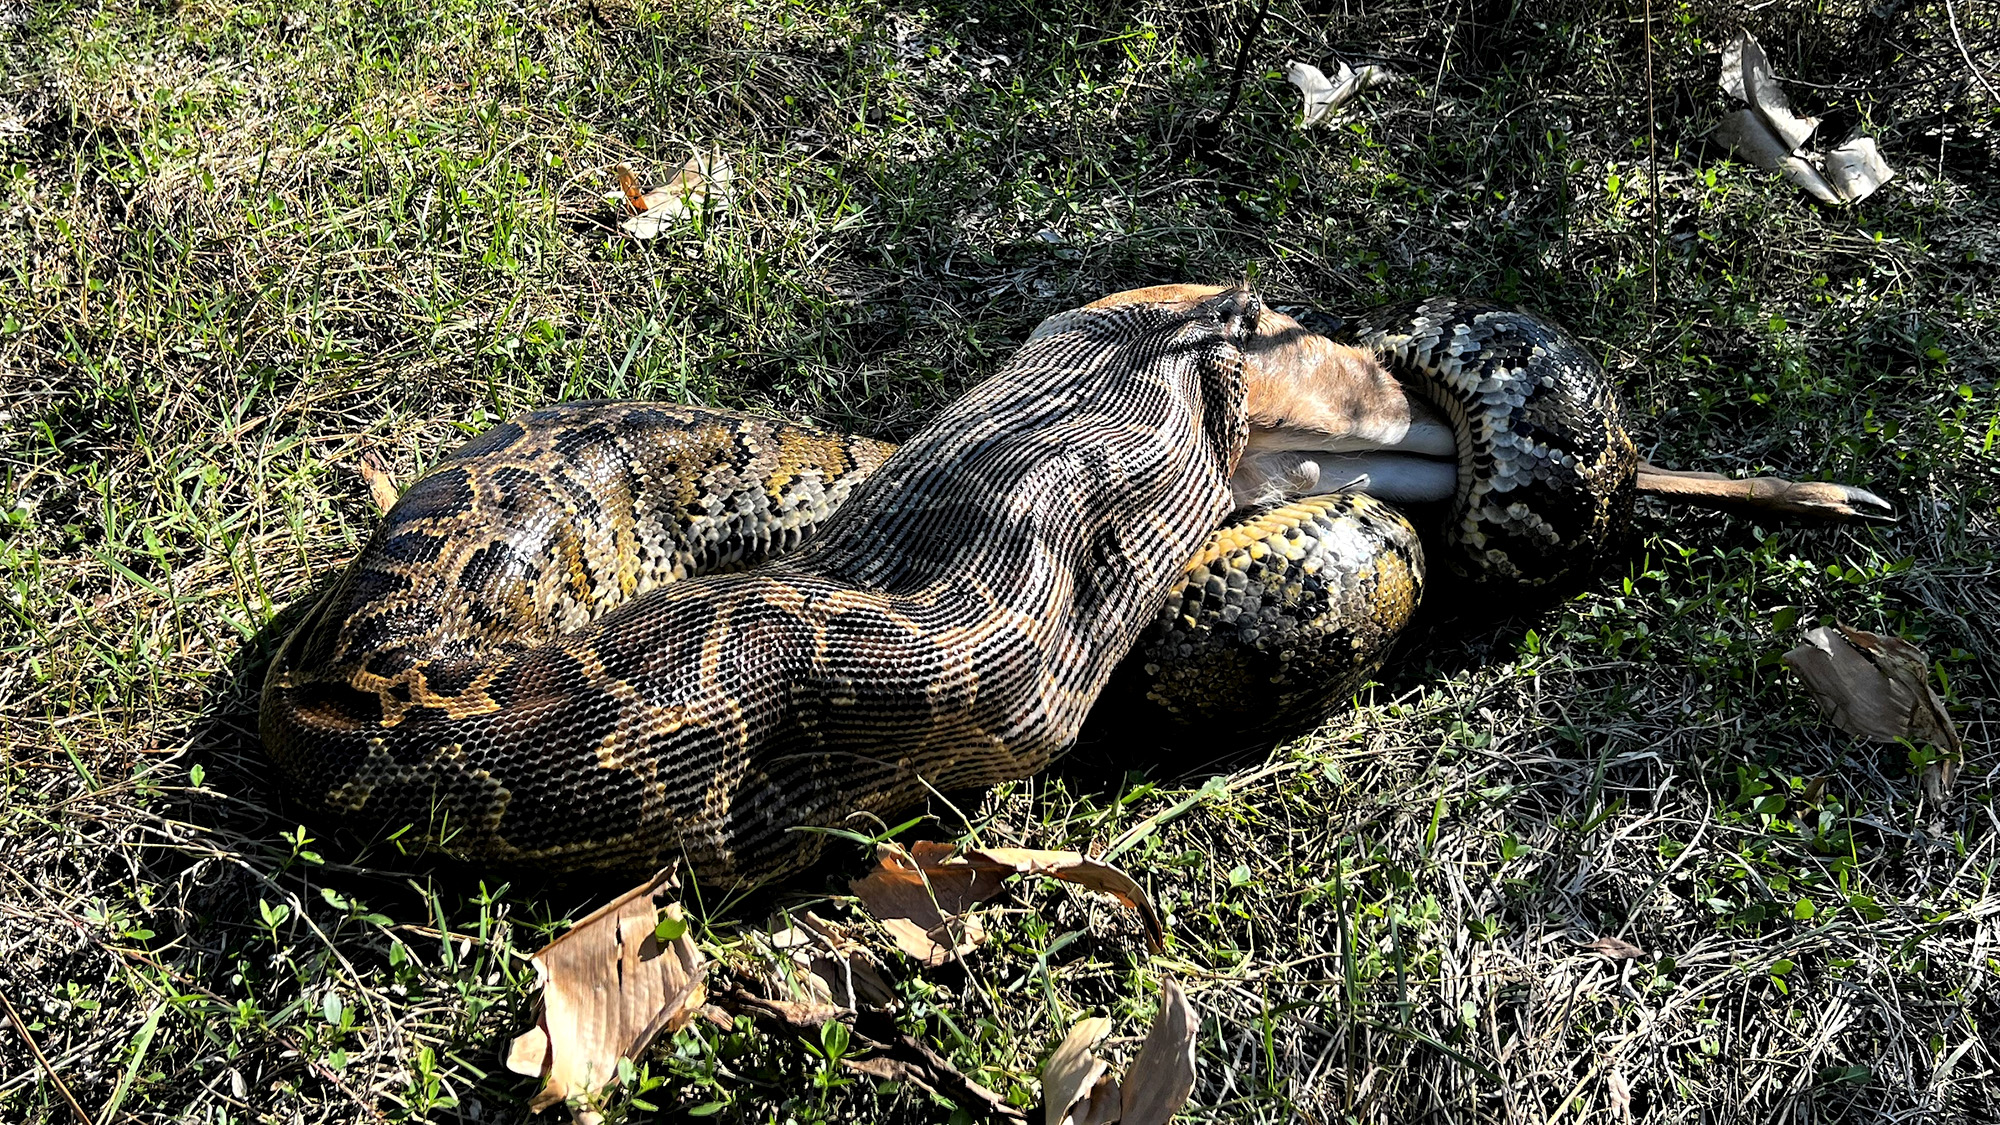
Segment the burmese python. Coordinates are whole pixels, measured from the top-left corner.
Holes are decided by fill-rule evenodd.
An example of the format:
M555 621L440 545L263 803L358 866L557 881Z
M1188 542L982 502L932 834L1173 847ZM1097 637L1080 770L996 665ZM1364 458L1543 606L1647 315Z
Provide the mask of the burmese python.
M1410 521L1388 504L1325 479L1259 484L1249 511L1238 508L1251 466L1296 477L1304 447L1336 470L1356 448L1422 449L1415 423L1384 428L1334 400L1311 405L1272 348L1329 346L1241 290L1148 290L1049 318L996 375L957 401L902 447L724 412L646 403L578 402L531 412L475 437L410 486L366 547L276 652L260 712L263 742L311 803L419 837L461 856L558 868L645 867L683 857L703 879L763 879L810 863L822 836L790 831L918 805L928 793L1025 777L1066 747L1123 660L1120 690L1184 718L1259 728L1311 720L1379 663L1421 596L1424 556ZM1414 470L1452 493L1443 544L1453 569L1533 585L1583 565L1628 508L1636 458L1608 379L1555 328L1496 306L1440 300L1362 318L1348 333L1445 413L1458 462Z

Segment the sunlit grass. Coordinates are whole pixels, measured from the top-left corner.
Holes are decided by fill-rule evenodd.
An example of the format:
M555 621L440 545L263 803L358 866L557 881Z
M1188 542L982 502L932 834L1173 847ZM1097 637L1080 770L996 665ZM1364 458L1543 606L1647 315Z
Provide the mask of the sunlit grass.
M1272 9L1234 113L1215 128L1248 6L508 5L465 2L94 8L48 0L0 48L0 985L62 1087L0 1019L0 1119L95 1117L168 1121L518 1121L531 1086L498 1064L532 1005L525 955L621 886L551 884L413 858L298 812L255 746L262 659L308 591L356 551L376 519L356 466L372 450L402 479L513 410L599 395L719 404L899 438L1003 360L1041 316L1126 286L1255 275L1269 299L1341 312L1420 292L1487 292L1539 309L1583 338L1630 389L1645 453L1660 464L1863 482L1898 503L1895 526L1812 530L1645 509L1622 564L1554 604L1426 632L1351 710L1287 747L1095 745L1052 775L1007 786L966 811L986 842L1091 848L1159 815L1122 857L1169 915L1168 951L1151 958L1123 912L1070 887L1026 885L989 920L993 938L966 968L924 973L893 955L902 1026L1023 1107L1038 1105L1037 1067L1074 1018L1103 1012L1128 1057L1166 974L1185 982L1204 1019L1192 1120L1608 1119L1621 1084L1640 1118L1994 1118L1994 840L1990 780L2000 563L1993 109L1966 81L1941 10L1655 7L1659 198L1648 170L1642 30L1622 7ZM1860 745L1823 725L1777 662L1805 626L1832 619L1910 637L1934 657L1971 755L1959 793L1941 808L1921 800L1909 748ZM740 1121L945 1120L954 1113L919 1091L848 1081L785 1038L698 1022L643 1060L644 1101ZM1859 208L1830 210L1710 148L1717 42L1746 18L1834 139L1865 120L1901 177ZM735 204L644 246L617 237L600 198L620 160L662 180L698 151L727 155L739 175ZM1400 72L1343 128L1301 133L1277 64L1340 54ZM752 934L776 908L842 914L840 875L746 902L689 889L710 955L750 973L764 961ZM1971 51L1992 60L1993 18L1957 5ZM1616 963L1579 947L1609 934L1649 951ZM922 835L963 830L941 803Z

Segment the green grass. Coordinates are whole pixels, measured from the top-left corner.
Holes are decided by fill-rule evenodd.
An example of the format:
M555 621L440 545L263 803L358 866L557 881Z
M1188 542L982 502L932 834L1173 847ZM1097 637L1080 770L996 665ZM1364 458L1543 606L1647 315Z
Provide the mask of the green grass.
M1646 508L1627 559L1561 602L1508 620L1443 621L1319 733L1276 749L1097 747L1134 772L1073 767L997 790L970 814L985 842L1087 847L1186 803L1122 856L1169 913L1168 952L1149 958L1129 916L1071 888L1026 885L990 919L995 938L962 970L922 973L891 955L904 1025L986 1084L1034 1107L1038 1065L1076 1017L1105 1012L1129 1057L1165 974L1184 981L1203 1018L1193 1121L1614 1120L1617 1088L1642 1120L1992 1119L1999 1114L1993 736L2000 685L2000 296L1995 113L1938 7L1770 4L1747 16L1804 110L1877 136L1900 179L1854 209L1824 209L1703 140L1724 109L1714 53L1743 16L1724 4L1654 6L1658 195L1648 164L1644 34L1637 10L1592 3L1272 7L1235 110L1217 127L1247 6L973 3L963 5L335 3L102 6L44 0L0 39L0 987L50 1067L0 1018L0 1120L97 1121L518 1121L531 1088L497 1061L533 1009L526 954L619 887L528 882L365 847L295 809L255 746L257 676L282 614L358 548L375 518L355 466L373 450L405 481L466 435L521 407L593 394L715 403L899 438L1000 362L1041 316L1126 286L1256 275L1269 298L1340 311L1430 291L1490 293L1540 309L1590 343L1630 389L1647 455L1666 465L1867 483L1903 512L1893 527L1791 528ZM1777 662L1804 627L1831 620L1907 635L1935 658L1970 758L1957 794L1923 800L1909 748L1863 745L1825 726ZM912 1089L875 1089L750 1026L686 1030L645 1061L649 1102L739 1121L948 1120L953 1112ZM735 163L736 207L645 246L612 237L600 197L618 160L656 180L708 149ZM1340 55L1400 72L1345 129L1300 134L1278 64ZM843 912L831 874L748 905L689 896L710 954L752 972L771 908ZM1993 81L2000 39L1991 7L1954 5L1964 46ZM1647 958L1613 963L1578 947L1603 934L1639 943Z

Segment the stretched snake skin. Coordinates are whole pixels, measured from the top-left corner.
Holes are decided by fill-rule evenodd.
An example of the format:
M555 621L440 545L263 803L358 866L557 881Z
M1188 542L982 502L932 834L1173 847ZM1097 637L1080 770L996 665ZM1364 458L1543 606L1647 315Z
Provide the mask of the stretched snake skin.
M637 403L573 403L528 413L471 440L411 486L360 555L280 647L267 678L260 724L266 747L310 803L470 858L560 869L652 867L679 857L704 881L774 878L814 861L822 836L792 830L912 807L928 793L1027 776L1067 745L1117 669L1114 693L1177 718L1254 731L1309 723L1380 663L1420 600L1425 563L1415 530L1398 510L1357 492L1312 496L1231 517L1229 476L1246 438L1241 343L1259 315L1255 297L1237 291L1184 310L1141 305L1075 311L1050 319L1005 367L901 446L717 411ZM1482 307L1463 315L1491 348L1459 346L1456 361L1390 335L1450 339L1452 315L1434 306L1362 321L1374 347L1411 351L1410 377L1448 408L1461 439L1460 497L1446 539L1482 569L1521 579L1519 525L1552 531L1573 554L1601 540L1602 527L1564 515L1573 488L1615 516L1620 484L1601 456L1569 479L1522 466L1513 450L1562 467L1578 448L1629 446L1615 411L1572 413L1562 434L1542 435L1549 397L1603 376L1539 321ZM1466 489L1467 465L1488 488Z

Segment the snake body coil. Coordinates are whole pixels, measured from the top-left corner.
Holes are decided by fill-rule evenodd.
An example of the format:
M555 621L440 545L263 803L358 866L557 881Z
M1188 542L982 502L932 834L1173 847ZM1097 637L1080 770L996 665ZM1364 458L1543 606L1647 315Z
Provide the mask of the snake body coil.
M1630 515L1639 456L1623 425L1617 389L1603 371L1568 335L1536 318L1490 302L1435 297L1412 305L1381 308L1361 317L1351 331L1353 341L1379 355L1451 420L1458 446L1457 493L1443 533L1450 568L1461 575L1541 586L1573 575L1593 564L1598 549Z
M1127 305L1054 317L1005 367L901 447L709 410L630 403L576 403L529 413L472 440L412 485L358 558L279 648L266 681L260 728L268 750L314 804L391 829L403 827L457 855L556 868L647 867L681 857L705 880L767 879L812 862L821 836L789 831L907 807L938 790L996 783L1033 773L1070 742L1122 659L1121 685L1177 717L1265 729L1312 719L1381 661L1421 597L1424 561L1414 528L1394 508L1356 492L1308 496L1230 521L1230 474L1246 442L1243 342L1258 316L1254 297L1233 291L1193 306ZM1377 347L1432 357L1427 394L1460 404L1460 541L1481 566L1518 579L1536 543L1585 548L1601 538L1600 524L1568 515L1574 489L1610 494L1582 505L1616 512L1617 458L1600 456L1568 479L1536 466L1582 464L1593 440L1491 442L1465 459L1466 435L1540 433L1547 393L1602 374L1559 349L1505 354L1533 387L1467 373L1481 346L1444 359L1368 320ZM1611 408L1579 419L1629 446Z

